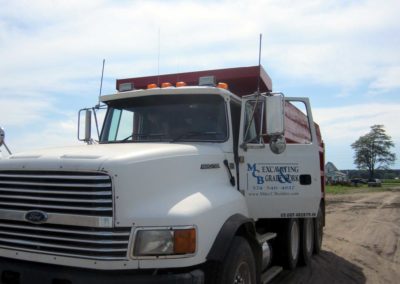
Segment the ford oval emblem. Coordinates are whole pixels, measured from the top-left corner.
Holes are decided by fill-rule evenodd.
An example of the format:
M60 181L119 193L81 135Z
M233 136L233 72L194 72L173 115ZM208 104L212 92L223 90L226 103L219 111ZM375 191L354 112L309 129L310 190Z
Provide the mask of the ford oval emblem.
M25 215L25 219L30 222L36 224L40 224L45 222L48 220L48 216L47 213L44 212L39 210L34 210L27 212Z

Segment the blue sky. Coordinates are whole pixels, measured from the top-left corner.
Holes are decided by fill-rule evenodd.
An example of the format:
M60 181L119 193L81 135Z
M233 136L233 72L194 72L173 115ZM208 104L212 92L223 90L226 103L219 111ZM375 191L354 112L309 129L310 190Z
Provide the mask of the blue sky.
M315 119L320 125L326 145L326 159L341 169L355 168L350 144L367 132L372 124L383 124L396 145L394 151L400 159L400 95L400 20L400 2L396 0L337 1L331 0L291 1L284 0L250 1L49 1L0 0L0 110L0 125L6 129L8 146L15 152L51 146L76 144L77 111L81 108L94 105L97 101L102 60L106 59L103 94L115 92L115 79L156 74L158 53L160 47L160 74L252 65L258 64L258 36L263 33L262 64L273 80L274 90L283 92L288 96L310 96ZM398 159L394 167L400 168Z

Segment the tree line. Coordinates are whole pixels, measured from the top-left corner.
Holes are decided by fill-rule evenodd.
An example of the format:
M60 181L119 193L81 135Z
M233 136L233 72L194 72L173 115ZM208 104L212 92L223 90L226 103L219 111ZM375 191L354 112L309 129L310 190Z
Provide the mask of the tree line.
M375 170L374 174L374 178L382 179L394 179L400 177L400 169L390 169L386 170ZM369 172L366 170L351 169L349 170L342 170L342 172L346 173L349 179L360 178L367 180L369 179Z

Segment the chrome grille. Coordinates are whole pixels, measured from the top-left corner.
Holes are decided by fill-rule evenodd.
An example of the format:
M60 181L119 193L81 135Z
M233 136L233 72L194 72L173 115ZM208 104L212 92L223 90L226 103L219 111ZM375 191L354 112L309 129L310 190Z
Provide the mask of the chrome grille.
M42 210L49 213L73 214L89 216L99 216L112 217L113 209L113 202L111 178L107 174L98 172L94 173L90 172L34 171L0 171L0 209L25 211L34 210Z
M20 250L75 257L103 260L119 260L126 259L130 232L130 228L98 228L71 226L47 224L36 225L27 222L17 221L0 220L0 247Z

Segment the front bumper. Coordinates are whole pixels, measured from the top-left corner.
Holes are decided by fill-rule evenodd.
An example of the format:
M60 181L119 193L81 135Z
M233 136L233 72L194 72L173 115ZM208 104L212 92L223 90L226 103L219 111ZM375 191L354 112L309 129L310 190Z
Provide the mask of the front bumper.
M198 269L191 271L174 273L173 271L168 273L155 275L142 270L112 271L102 271L86 269L81 269L23 261L4 258L0 258L0 284L23 284L27 283L32 284L91 284L89 283L104 284L108 283L117 284L131 284L135 283L146 284L157 283L162 284L166 283L187 284L204 284L204 273Z

